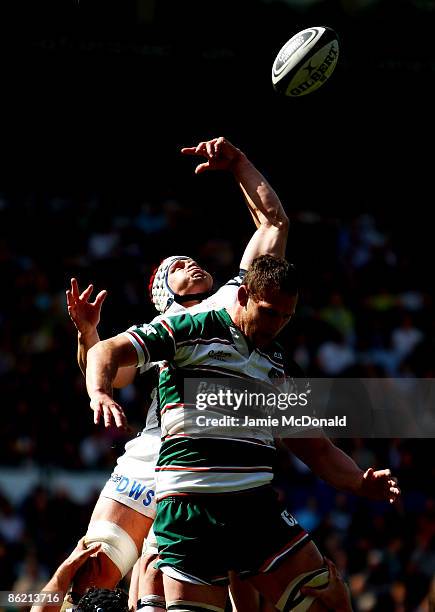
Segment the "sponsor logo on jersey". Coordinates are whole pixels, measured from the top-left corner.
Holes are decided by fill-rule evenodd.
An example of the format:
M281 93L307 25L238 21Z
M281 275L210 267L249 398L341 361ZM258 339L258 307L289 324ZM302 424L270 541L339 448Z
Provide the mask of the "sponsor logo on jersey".
M292 527L298 524L298 522L294 516L290 514L287 510L284 510L281 514L282 519L291 527Z
M115 489L116 493L122 493L140 503L141 502L146 507L151 504L155 495L155 491L139 481L124 476L113 473L112 474L109 480L117 485Z
M273 379L280 378L284 378L284 373L281 371L277 369L272 367L270 371L269 369L268 376L269 378Z
M211 351L208 352L208 356L212 358L220 361L224 361L230 357L231 357L231 353L230 352L209 350Z

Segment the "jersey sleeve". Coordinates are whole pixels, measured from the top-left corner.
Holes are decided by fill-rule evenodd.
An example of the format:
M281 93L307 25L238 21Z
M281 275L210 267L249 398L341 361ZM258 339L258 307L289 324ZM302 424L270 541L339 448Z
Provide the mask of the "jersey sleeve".
M162 317L157 321L139 326L130 327L124 334L134 346L137 354L137 367L141 368L147 364L152 362L167 361L173 361L177 350L177 343L181 342L189 337L195 330L195 321L190 314L185 313L181 315L170 317Z
M238 275L237 275L229 280L224 286L235 286L239 287L242 283L243 285L244 277L246 276L247 270L241 268L239 271Z

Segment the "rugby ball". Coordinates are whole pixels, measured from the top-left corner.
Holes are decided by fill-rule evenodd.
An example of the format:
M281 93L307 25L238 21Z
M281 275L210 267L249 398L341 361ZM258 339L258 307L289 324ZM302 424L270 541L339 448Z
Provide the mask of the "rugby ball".
M295 35L281 48L274 61L272 69L272 81L274 89L279 93L289 97L300 97L308 94L316 90L326 82L333 72L337 63L339 52L339 43L337 33L331 28L324 26L322 27L311 27L301 31Z

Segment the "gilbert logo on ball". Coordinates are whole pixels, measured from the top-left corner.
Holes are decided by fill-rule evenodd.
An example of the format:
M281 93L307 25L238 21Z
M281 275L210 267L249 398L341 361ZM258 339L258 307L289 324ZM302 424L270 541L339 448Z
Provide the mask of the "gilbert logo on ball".
M339 44L338 37L335 31L328 27L310 27L294 35L280 50L273 64L272 71L272 82L276 91L289 97L301 97L318 89L332 74L336 66L339 53Z

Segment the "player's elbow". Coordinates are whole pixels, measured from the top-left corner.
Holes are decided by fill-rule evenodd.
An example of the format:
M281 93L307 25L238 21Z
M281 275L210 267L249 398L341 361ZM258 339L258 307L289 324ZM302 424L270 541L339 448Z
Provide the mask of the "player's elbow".
M290 223L290 221L288 217L285 213L282 213L278 221L278 227L280 231L287 232L288 234Z
M290 222L288 217L284 213L277 216L272 216L269 218L263 218L261 225L261 229L264 231L271 231L275 233L288 234Z
M107 340L102 340L98 342L92 347L89 350L87 354L87 365L94 364L98 363L115 362L117 361L116 356L116 347L110 338Z

